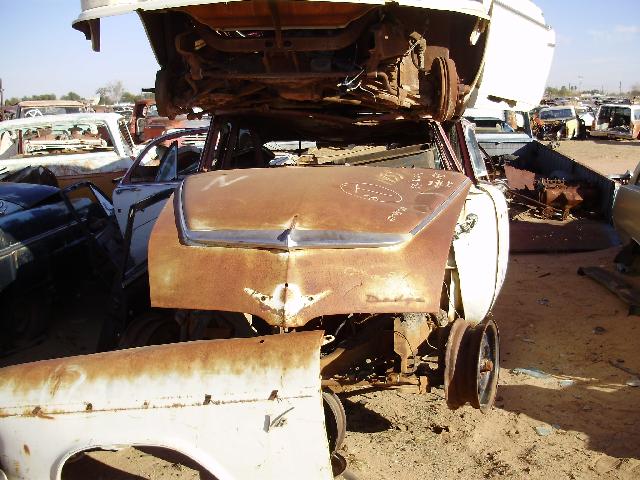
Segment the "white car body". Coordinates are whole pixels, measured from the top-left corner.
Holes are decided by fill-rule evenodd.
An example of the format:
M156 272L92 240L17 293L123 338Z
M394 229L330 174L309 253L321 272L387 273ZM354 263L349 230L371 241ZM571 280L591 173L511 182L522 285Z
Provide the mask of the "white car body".
M640 222L638 221L640 214L640 162L626 185L621 185L617 192L613 208L613 222L616 229L620 234L624 241L633 241L640 246Z
M329 455L320 385L320 359L321 331L239 339L195 342L149 347L29 363L0 369L0 479L59 480L66 461L77 453L96 448L111 449L129 445L161 447L182 453L220 480L241 479L333 479Z
M76 114L53 115L30 117L11 120L0 123L0 167L5 172L13 172L29 166L43 166L52 171L57 178L61 187L83 180L90 180L109 193L113 188L112 179L121 176L132 164L137 151L126 128L126 120L116 113L80 113ZM19 147L19 140L26 131L35 132L41 131L49 126L55 126L58 130L76 125L86 125L105 127L104 134L109 136L104 142L104 147L83 154L81 147L76 151L48 153L47 147L42 147L42 154L35 152L27 155L20 153L19 148L23 148L27 141L22 139L22 147ZM51 145L61 141L53 138ZM78 139L79 144L83 141Z
M554 30L547 25L541 9L529 0L495 0L493 3L483 70L478 88L471 93L467 108L502 110L529 111L538 105L544 93L555 49L556 35Z

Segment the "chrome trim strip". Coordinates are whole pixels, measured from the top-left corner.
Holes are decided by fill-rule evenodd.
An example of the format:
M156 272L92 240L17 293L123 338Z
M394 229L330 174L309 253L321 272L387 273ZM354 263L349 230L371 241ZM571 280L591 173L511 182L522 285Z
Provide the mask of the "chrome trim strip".
M461 191L471 183L471 182L466 176L464 181L451 193L449 195L444 202L443 202L430 214L426 217L419 223L410 232L411 236L414 236L421 232L426 226L434 220L460 195Z
M301 230L297 229L277 230L191 230L187 227L185 217L183 191L184 181L178 186L176 212L182 241L189 246L252 248L261 248L288 251L300 249L333 248L374 248L387 247L401 244L409 240L423 230L445 210L461 193L471 182L466 178L433 212L426 217L407 234L374 233L327 230Z
M57 234L75 226L80 225L75 220L53 228L22 241L12 244L0 249L0 257L3 257L11 255L24 248L27 248L36 243L46 239L46 238ZM83 241L83 238L78 239ZM73 244L74 242L69 243Z

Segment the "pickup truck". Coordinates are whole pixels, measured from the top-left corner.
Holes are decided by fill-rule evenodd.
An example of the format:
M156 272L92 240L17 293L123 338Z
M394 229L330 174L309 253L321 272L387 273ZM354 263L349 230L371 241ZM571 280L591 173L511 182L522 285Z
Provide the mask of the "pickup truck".
M533 138L528 114L514 111L468 109L464 115L474 126L479 147L484 155L494 184L501 185L510 200L511 232L511 252L548 251L552 252L589 250L618 245L620 240L611 225L613 203L619 184L613 179L600 174ZM523 119L508 122L509 117Z

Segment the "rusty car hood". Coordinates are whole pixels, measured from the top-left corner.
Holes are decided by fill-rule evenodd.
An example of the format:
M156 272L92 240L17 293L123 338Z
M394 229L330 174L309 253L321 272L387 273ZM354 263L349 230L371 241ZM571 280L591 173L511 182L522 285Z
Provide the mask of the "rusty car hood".
M447 172L418 169L404 170L363 167L287 167L283 168L219 171L187 178L178 193L178 219L184 242L194 245L216 245L249 246L284 249L328 247L332 248L386 245L401 243L427 225L447 204L447 200L466 183L463 176Z
M73 25L91 39L94 49L99 49L99 21L101 17L138 10L160 68L156 78L155 92L159 113L170 118L183 113L194 115L198 107L209 113L239 108L302 109L321 109L327 113L410 112L445 121L459 115L481 75L489 16L493 0L361 0L357 1L313 0L244 1L122 0L82 0L82 12Z
M189 177L176 192L173 202L168 202L155 225L149 243L149 271L152 303L159 307L234 311L255 314L274 326L297 327L321 315L358 312L433 312L439 309L442 280L453 233L471 183L464 175L441 170L332 166L328 167L290 167L220 171Z

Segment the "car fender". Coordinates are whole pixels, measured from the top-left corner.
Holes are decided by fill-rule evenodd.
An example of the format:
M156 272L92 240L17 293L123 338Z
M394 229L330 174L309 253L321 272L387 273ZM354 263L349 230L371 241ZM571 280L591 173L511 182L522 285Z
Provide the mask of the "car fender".
M472 322L481 322L491 310L503 285L507 269L509 245L508 207L504 195L495 187L488 184L480 183L472 188L468 194L454 238L453 245L459 280L465 319Z
M332 477L320 385L320 350L322 331L239 339L204 341L155 346L37 362L0 369L0 465L8 479L60 479L64 463L73 455L88 449L139 446L163 447L185 454L220 480L235 478L294 478L327 479Z

